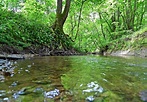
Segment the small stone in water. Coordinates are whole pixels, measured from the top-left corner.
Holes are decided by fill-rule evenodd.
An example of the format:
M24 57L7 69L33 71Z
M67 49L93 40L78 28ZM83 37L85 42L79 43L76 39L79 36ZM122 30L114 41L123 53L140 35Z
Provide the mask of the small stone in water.
M97 91L101 93L103 92L103 88L101 86Z
M17 61L15 61L14 64L17 64Z
M143 91L140 92L140 97L142 101L147 102L147 90Z
M18 81L14 82L10 85L13 86L17 86L18 82Z
M96 85L94 82L90 82L92 83L88 83L87 86L88 87L92 87Z
M38 93L43 92L43 88L38 88L40 87L36 88L33 92Z
M97 92L102 93L103 92L103 88L100 86L95 82L92 82L87 84L88 89L82 91L84 92L82 93L87 92Z
M92 96L90 96L85 99L89 102L93 102L94 101L94 97Z
M23 95L27 93L24 91L28 90L26 88L22 88L21 90L13 94L13 98L15 98L15 99L19 97L21 95Z
M9 100L9 98L5 98L2 100L7 101Z
M94 90L92 89L85 89L87 90L83 90L83 92L92 92Z
M79 86L82 87L84 85L82 84Z
M0 97L3 96L7 95L6 94L6 91L4 90L0 90Z
M27 72L29 72L29 70L24 70Z
M14 97L15 99L19 97L19 94L18 93L14 93L13 95L13 99Z
M28 68L32 67L30 66L32 65L28 65Z
M53 98L59 95L60 93L58 89L55 89L55 90L43 93L45 94L45 97L49 98Z

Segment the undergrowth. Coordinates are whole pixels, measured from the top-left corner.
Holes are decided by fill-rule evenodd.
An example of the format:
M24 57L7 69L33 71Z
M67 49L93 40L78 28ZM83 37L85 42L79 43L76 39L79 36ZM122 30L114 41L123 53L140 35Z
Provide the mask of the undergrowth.
M11 11L3 10L5 9L0 9L0 44L5 44L10 46L14 46L18 48L24 50L22 49L27 48L31 46L45 46L51 49L55 49L56 45L60 43L57 42L60 40L64 40L60 42L62 42L62 45L68 46L69 40L66 39L68 39L67 37L60 39L56 38L55 35L56 35L54 31L50 28L48 24L40 24L40 23L36 21L32 21L26 18L22 15L18 13L15 13ZM62 34L61 36L63 36ZM67 40L68 42L66 42Z

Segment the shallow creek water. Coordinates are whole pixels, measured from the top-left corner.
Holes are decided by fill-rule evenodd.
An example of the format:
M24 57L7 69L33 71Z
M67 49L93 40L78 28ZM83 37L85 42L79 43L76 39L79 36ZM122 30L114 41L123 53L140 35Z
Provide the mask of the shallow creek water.
M12 76L5 77L5 80L2 82L0 82L0 102L142 102L146 98L146 94L141 96L140 95L141 91L147 93L147 58L126 57L128 58L116 57L110 57L92 56L88 56L55 56L41 57L37 57L30 59L22 60L18 60L15 66L14 75Z

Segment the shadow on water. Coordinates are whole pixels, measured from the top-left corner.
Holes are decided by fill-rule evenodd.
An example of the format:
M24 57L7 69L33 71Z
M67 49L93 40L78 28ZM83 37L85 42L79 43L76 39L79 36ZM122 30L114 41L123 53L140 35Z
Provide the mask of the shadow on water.
M51 56L47 57L39 57L31 59L17 61L15 65L16 67L14 71L14 75L11 77L5 77L4 82L0 82L0 102L9 102L7 101L14 102L94 102L141 102L146 101L147 79L146 80L147 74L147 64L146 59L138 58L127 58L111 57L89 56Z

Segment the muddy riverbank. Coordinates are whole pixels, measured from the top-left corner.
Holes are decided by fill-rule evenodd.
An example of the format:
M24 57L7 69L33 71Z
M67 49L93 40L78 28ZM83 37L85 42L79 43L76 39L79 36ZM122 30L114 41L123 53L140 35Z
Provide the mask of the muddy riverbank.
M45 46L31 46L27 48L22 49L20 48L15 47L3 44L1 44L0 47L0 58L6 57L8 58L10 57L15 58L15 57L19 59L20 58L26 58L31 57L36 55L41 56L57 56L61 55L62 56L74 55L78 55L81 53L79 53L74 49L72 48L67 50L63 49L57 49L53 50Z

